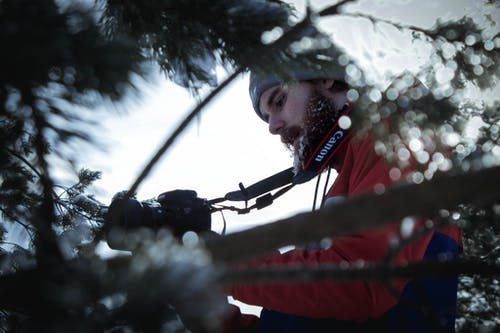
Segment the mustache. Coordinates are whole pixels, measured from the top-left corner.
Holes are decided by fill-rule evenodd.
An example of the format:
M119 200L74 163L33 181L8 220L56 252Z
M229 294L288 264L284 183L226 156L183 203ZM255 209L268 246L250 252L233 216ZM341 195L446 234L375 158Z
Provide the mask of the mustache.
M292 145L296 138L304 134L304 131L302 127L298 126L293 126L286 128L281 134L281 142L288 146Z

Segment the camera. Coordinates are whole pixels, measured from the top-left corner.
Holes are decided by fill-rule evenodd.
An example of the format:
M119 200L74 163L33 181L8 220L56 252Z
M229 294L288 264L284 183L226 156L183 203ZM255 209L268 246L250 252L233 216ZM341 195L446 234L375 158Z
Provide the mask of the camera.
M198 197L196 192L192 190L173 190L159 195L155 200L141 201L124 197L119 197L114 199L109 207L106 219L110 228L119 227L126 231L129 231L143 227L149 228L155 230L166 227L177 237L181 237L186 231L193 231L197 233L211 230L211 207L207 200Z

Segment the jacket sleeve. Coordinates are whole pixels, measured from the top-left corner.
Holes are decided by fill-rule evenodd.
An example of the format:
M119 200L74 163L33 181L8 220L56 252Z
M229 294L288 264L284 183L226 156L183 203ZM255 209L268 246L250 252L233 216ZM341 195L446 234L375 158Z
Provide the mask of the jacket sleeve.
M392 292L387 289L382 282L372 281L346 282L324 281L273 283L262 284L240 285L232 287L229 291L233 297L245 303L261 305L266 308L286 313L315 318L324 318L333 317L340 320L356 320L360 321L378 317L397 303L397 295L391 294L394 290L401 292L407 280L392 280ZM344 262L357 263L380 261L387 252L391 232L369 232L350 237L337 238L329 248L316 250L298 249L282 254L276 254L252 263L253 267L275 267L283 265L316 265L328 263L339 263ZM431 234L403 250L397 257L397 261L415 261L421 258Z

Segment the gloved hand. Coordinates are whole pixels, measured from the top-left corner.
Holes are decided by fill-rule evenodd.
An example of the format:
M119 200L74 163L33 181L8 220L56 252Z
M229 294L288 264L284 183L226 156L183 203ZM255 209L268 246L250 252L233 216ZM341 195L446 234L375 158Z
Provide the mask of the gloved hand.
M197 197L197 193L192 190L172 190L174 191L164 192L157 197L156 202L141 202L137 200L118 196L114 199L109 207L105 218L108 224L106 234L108 238L108 243L114 243L109 241L109 233L114 227L118 227L125 231L130 231L142 227L146 227L155 230L165 227L170 229L174 236L180 237L187 231L201 232L210 231L211 227L211 208L207 200Z
M165 192L159 195L157 199L164 211L157 218L158 221L167 221L167 224L172 230L175 236L181 236L187 231L201 232L206 231L211 229L211 208L207 200L197 197L197 193L192 190L172 190L174 191Z

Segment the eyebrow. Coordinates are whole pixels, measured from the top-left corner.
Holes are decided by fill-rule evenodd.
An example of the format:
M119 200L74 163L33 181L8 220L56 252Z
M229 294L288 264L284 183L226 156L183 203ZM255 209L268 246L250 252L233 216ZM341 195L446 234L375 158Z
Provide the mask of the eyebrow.
M282 87L275 87L274 89L269 96L267 100L267 106L270 107L271 107L274 99L279 92L280 92L281 88Z

